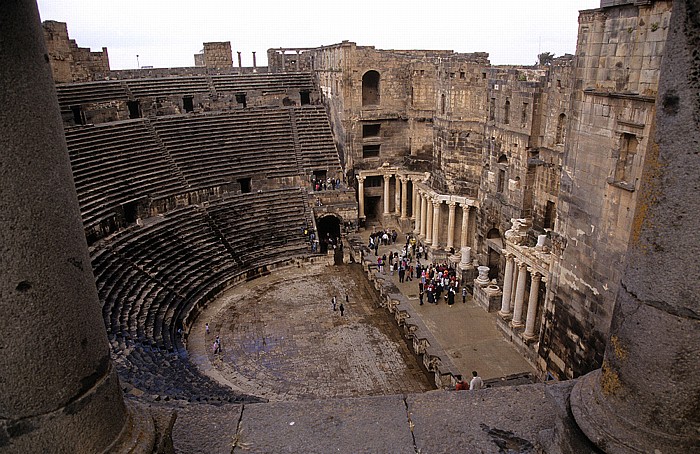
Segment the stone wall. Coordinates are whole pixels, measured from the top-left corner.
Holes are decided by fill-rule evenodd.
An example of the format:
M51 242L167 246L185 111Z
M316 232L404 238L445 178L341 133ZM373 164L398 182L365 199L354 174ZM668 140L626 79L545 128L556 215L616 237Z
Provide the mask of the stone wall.
M552 270L554 290L545 318L544 335L548 342L539 351L547 368L561 378L576 377L600 366L630 237L642 173L654 128L659 67L670 17L671 1L664 1L642 6L629 5L607 10L581 12L572 105L561 178L555 234L563 245L561 253L556 255Z
M57 83L89 81L96 80L95 74L110 70L107 48L103 47L101 52L93 52L88 48L80 48L75 41L69 38L66 22L46 21L42 25L46 44L52 70L53 79Z
M203 43L204 55L204 66L208 68L229 68L233 66L232 50L230 41L224 42L211 42Z
M482 168L482 150L484 134L484 121L488 107L484 99L487 81L486 76L488 61L481 61L472 54L457 54L440 60L437 70L438 76L435 97L435 113L433 161L434 184L436 189L453 194L477 197Z

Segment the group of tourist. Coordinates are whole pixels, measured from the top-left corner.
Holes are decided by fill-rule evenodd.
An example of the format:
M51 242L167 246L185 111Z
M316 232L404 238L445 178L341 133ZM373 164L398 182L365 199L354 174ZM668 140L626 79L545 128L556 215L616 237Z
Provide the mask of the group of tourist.
M430 263L426 266L421 265L419 261L416 266L416 277L420 279L418 284L419 294L419 304L423 306L425 297L429 304L438 304L444 292L444 298L450 308L455 302L456 295L460 292L459 279L456 274L456 270L445 263L440 264ZM462 302L466 304L466 287L461 288Z
M311 180L311 186L312 190L316 191L320 191L340 189L341 183L341 179L334 179L330 177L326 178L327 179L319 178L317 179L314 175Z
M433 263L421 264L421 259L427 260L427 251L419 241L412 235L406 235L406 245L399 251L390 251L379 257L378 252L379 245L395 245L398 235L396 231L381 230L370 234L368 247L375 252L377 259L377 267L380 273L386 274L387 268L392 276L397 274L400 282L412 281L414 276L419 280L419 304L423 306L425 298L431 304L437 304L442 296L450 307L455 303L457 295L461 294L463 303L466 303L467 290L463 286L460 292L460 285L456 270L445 262L441 263ZM413 265L414 256L417 262Z

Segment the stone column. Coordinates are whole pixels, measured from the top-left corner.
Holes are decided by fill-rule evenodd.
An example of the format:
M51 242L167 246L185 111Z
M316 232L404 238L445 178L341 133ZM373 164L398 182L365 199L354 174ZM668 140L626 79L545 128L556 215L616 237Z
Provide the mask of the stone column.
M439 244L439 237L440 215L440 211L441 201L437 200L433 200L433 209L432 232L432 244L437 247Z
M466 269L470 264L471 266L471 248L466 246L462 246L464 247L461 247L460 268L462 269Z
M427 198L426 194L421 194L421 216L420 235L425 238L427 230Z
M399 215L401 211L401 199L402 191L401 187L402 179L399 174L394 174L395 182L395 188L394 213Z
M365 176L357 175L356 178L358 182L358 216L360 220L364 219L366 218L364 208L364 182L366 178Z
M448 222L447 243L446 250L448 251L454 248L454 239L455 217L455 212L456 202L450 201L448 204Z
M512 290L514 267L514 256L511 254L506 254L506 265L504 273L504 279L502 301L502 305L499 314L501 317L506 318L510 316L511 310L511 302Z
M298 50L296 50L296 61L295 59L296 65L296 71L300 71L300 51Z
M468 240L468 231L470 208L468 204L461 203L462 211L462 221L460 237L461 247L467 246L471 243Z
M700 172L700 108L697 76L700 72L700 60L697 54L697 38L700 34L700 22L697 14L700 4L699 0L673 1L659 84L656 114L656 134L651 136L639 187L638 201L627 254L627 263L618 292L607 345L601 368L579 379L570 395L571 410L578 425L588 438L606 452L698 453L700 427L699 410L700 406L700 281L700 240L697 227L700 223L699 194L692 186L697 183Z
M433 235L434 209L431 208L431 205L435 202L427 198L426 205L427 218L426 227L426 236L425 240L426 244L431 245L433 240Z
M411 209L411 218L412 220L416 220L417 213L419 209L419 206L417 210L416 202L418 195L418 190L415 181L411 180L410 179L412 188Z
M524 337L531 340L535 338L535 328L537 309L539 298L539 288L542 275L536 271L531 274L531 285L528 303L528 307L525 326Z
M515 295L515 299L511 324L514 328L523 327L522 319L522 315L527 273L527 267L525 263L520 263L518 266L518 270L517 285Z
M253 60L253 68L257 68L256 56L256 52L254 51L252 52Z
M407 212L408 190L408 179L405 177L401 177L401 219L404 220L408 219Z
M0 113L0 271L0 452L125 452L130 449L148 451L153 448L153 427L132 427L132 414L125 405L115 369L111 361L107 337L84 233L53 80L37 6L33 0L3 2L0 35L0 96L3 104Z
M413 231L416 235L420 234L422 217L421 216L421 205L422 197L418 191L414 190L413 203L413 213L415 216L415 226ZM415 190L415 185L414 188Z
M241 55L241 51L237 51L238 63L239 70L241 67L242 69L242 62Z
M390 214L390 202L389 198L390 190L390 181L391 175L383 175L384 182L383 191L383 214L387 216Z

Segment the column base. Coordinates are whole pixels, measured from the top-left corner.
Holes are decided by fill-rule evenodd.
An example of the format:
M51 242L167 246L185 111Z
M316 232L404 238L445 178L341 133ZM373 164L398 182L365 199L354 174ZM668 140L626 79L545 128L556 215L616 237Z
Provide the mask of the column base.
M531 334L523 333L522 338L527 342L537 341L539 336L535 334Z
M512 328L520 328L524 327L524 323L520 322L512 321L511 322L510 324Z
M498 314L502 319L506 320L510 320L512 317L512 312L503 312L500 310L499 309Z
M606 378L601 368L580 378L572 390L570 398L571 411L578 426L591 442L606 452L615 453L660 452L664 453L679 452L690 452L698 447L692 439L679 437L643 426L618 416L614 408L608 405L606 395L601 386L601 380Z

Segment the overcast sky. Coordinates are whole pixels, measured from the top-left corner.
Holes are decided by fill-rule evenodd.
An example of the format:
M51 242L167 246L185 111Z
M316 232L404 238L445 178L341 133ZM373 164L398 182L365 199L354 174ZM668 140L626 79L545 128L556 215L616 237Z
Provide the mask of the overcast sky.
M252 66L252 51L256 51L258 66L266 66L266 50L275 47L313 47L332 44L347 40L381 49L445 49L460 52L488 52L492 64L533 64L539 52L552 52L557 56L575 52L578 10L598 8L601 0L508 0L402 1L356 0L352 1L310 0L295 1L263 0L109 0L37 0L42 20L55 20L68 23L69 36L81 46L98 50L107 46L112 69L137 68L137 61L142 66L166 67L193 66L193 55L201 49L203 42L230 41L236 63L236 51L243 52L243 66Z

